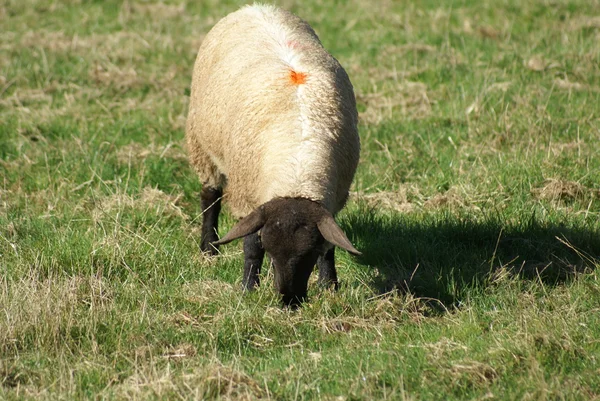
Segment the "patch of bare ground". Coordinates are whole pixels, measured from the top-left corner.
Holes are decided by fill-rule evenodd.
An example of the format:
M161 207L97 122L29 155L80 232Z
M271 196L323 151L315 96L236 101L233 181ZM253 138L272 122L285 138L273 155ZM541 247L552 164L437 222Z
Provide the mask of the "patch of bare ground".
M576 201L585 199L589 197L596 198L600 196L600 191L594 190L574 181L551 178L545 181L542 186L531 190L532 195L539 200L546 200L555 203Z

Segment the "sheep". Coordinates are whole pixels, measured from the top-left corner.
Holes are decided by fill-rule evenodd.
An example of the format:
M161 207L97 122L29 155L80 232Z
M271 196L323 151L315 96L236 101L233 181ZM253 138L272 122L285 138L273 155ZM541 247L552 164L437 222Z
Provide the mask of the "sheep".
M259 285L259 274L266 250L273 264L275 285L286 305L299 305L306 297L309 277L316 263L319 270L319 282L322 286L338 288L338 281L334 261L334 245L356 255L360 255L334 220L334 215L344 207L359 158L360 144L357 128L358 117L352 84L345 70L324 48L313 29L302 19L284 10L269 5L250 5L229 14L215 25L204 38L194 65L186 130L186 139L191 163L203 184L200 197L203 214L200 250L211 255L217 254L219 246L243 237L245 258L242 285L248 291ZM221 240L217 235L221 198L225 200L233 215L240 220Z

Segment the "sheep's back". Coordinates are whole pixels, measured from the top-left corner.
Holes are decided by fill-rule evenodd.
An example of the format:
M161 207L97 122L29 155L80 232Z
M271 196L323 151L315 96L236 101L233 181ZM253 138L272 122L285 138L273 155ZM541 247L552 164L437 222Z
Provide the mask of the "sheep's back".
M268 6L251 6L229 15L218 23L207 35L200 49L194 69L187 136L193 136L227 180L226 196L229 206L238 217L242 217L259 205L277 196L302 196L323 201L334 214L342 207L358 160L358 136L356 130L356 109L351 85L346 74L337 61L326 52L312 28L296 16Z

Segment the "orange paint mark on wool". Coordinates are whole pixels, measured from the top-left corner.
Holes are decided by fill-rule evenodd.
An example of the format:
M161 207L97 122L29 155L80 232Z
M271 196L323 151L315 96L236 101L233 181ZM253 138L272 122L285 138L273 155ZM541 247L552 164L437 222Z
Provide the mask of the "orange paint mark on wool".
M305 84L306 82L307 75L306 74L301 72L297 72L291 69L290 74L290 80L293 84L298 85Z

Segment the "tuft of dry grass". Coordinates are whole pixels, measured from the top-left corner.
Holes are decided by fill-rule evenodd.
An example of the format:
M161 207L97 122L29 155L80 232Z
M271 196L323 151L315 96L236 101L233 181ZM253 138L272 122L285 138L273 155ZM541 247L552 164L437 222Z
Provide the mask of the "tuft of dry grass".
M474 381L488 385L494 382L498 378L498 374L494 368L487 364L481 362L468 360L453 364L449 369L450 373L454 376L453 380L459 382L466 379L470 382Z
M572 91L587 91L600 92L600 88L590 88L586 85L578 82L573 82L567 79L562 79L558 78L553 82L558 89Z
M532 189L532 193L537 199L550 201L553 202L565 202L583 200L589 196L596 197L599 195L598 191L588 188L577 182L552 178L545 181L541 187Z
M0 283L0 345L3 353L13 354L20 349L33 346L41 350L52 350L63 345L68 333L81 328L82 318L88 326L84 330L89 334L104 312L111 308L113 300L111 288L105 279L93 276L77 276L67 279L54 277L44 279L39 277L39 272L32 270L29 277L14 282L4 277ZM87 312L91 318L91 321L84 317Z
M238 368L223 365L218 362L212 362L201 368L175 373L168 367L161 369L141 369L122 383L118 384L114 392L118 399L143 400L153 397L166 398L174 397L197 400L206 399L243 400L249 400L266 398L267 393L261 385L245 374Z
M185 16L186 3L176 4L152 3L149 4L126 1L124 3L121 11L122 15L125 14L138 13L146 17L148 16L154 19L165 19Z
M578 16L574 18L570 19L570 27L572 30L591 29L596 29L600 28L600 16L590 16L586 15L584 16Z
M368 193L350 192L350 199L359 202L364 201L369 207L374 208L390 209L396 211L405 213L413 211L415 208L415 204L409 201L409 191L404 185L397 191L383 191L372 193Z
M144 187L138 197L133 197L126 194L114 194L100 199L96 203L92 212L92 216L95 221L101 220L106 215L129 213L128 209L137 209L143 211L152 211L155 215L173 216L178 217L184 220L190 219L177 204L183 195L169 195L156 188Z
M465 210L469 208L478 209L477 207L467 200L465 196L458 187L450 187L446 192L439 194L435 195L429 199L424 203L424 208L429 209L433 209L442 207L459 208Z
M154 144L149 145L133 142L119 148L116 153L119 163L128 164L132 162L139 164L149 157L154 156L160 159L165 158L182 161L187 161L187 155L182 146L175 143L169 143L163 146L158 146ZM183 125L185 120L180 123Z
M365 94L357 93L357 102L364 104L366 110L359 115L360 119L366 124L378 124L385 120L396 118L396 115L405 116L409 116L412 118L423 118L430 114L431 110L431 101L428 93L426 84L419 82L414 82L406 81L387 86L387 88L378 92Z
M386 210L403 213L409 213L417 211L441 209L478 211L481 208L477 205L486 201L487 197L479 198L475 197L475 190L467 186L453 186L442 192L440 192L428 197L421 193L417 187L413 185L402 185L395 191L382 191L370 193L366 192L351 192L350 197L353 201L365 204L374 210L386 211Z

